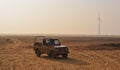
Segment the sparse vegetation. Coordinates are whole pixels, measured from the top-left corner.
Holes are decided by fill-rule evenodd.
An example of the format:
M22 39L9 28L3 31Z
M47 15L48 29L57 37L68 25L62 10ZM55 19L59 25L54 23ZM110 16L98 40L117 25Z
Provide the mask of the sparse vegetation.
M43 56L40 58L35 56L33 49L33 36L28 37L26 36L16 36L12 37L12 36L8 38L10 39L6 41L7 37L1 38L0 36L0 70L119 70L120 68L120 49L118 49L119 47L116 48L116 49L112 47L116 47L116 43L117 45L120 43L120 39L118 38L109 38L109 41L108 38L103 38L83 37L56 37L61 40L63 44L68 45L70 49L70 53L68 58L66 59L61 58L63 57L57 57L56 59L52 59L47 56ZM102 46L102 50L98 50L101 48ZM9 42L11 43L8 43ZM110 49L112 50L109 50Z

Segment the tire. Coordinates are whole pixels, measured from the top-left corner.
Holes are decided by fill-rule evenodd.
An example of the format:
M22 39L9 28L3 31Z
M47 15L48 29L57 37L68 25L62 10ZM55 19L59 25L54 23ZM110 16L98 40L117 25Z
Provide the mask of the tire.
M38 49L36 50L35 51L37 57L41 57L41 53Z
M54 51L50 51L48 55L50 58L55 58L56 56Z
M64 58L67 58L68 56L68 54L62 54L63 59Z

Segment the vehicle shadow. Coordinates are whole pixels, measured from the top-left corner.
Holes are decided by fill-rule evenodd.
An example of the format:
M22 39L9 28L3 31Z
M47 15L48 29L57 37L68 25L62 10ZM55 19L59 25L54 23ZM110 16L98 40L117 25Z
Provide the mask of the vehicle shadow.
M67 58L57 57L54 59L50 58L47 56L43 56L40 58L42 58L53 61L66 63L68 64L79 65L90 65L90 63L88 63L82 60L79 60L71 58Z

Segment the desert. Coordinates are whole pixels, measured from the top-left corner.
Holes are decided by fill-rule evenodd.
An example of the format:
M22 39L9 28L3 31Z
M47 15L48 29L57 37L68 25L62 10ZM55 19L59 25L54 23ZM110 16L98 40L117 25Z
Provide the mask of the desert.
M57 38L63 42L61 43L69 47L70 52L68 58L66 59L60 58L62 57L57 57L56 59L52 59L47 56L48 55L43 55L40 57L36 57L35 53L33 50L33 44L34 36L0 36L0 70L119 70L120 68L120 37L106 37L108 36L103 37L85 36L52 36L50 37Z

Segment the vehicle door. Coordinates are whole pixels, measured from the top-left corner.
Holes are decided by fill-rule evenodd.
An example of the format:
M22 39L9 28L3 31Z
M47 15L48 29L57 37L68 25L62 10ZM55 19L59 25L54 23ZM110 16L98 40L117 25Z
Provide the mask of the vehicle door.
M45 53L49 53L49 52L51 49L51 47L49 43L50 43L50 40L46 40L44 45L44 49Z

